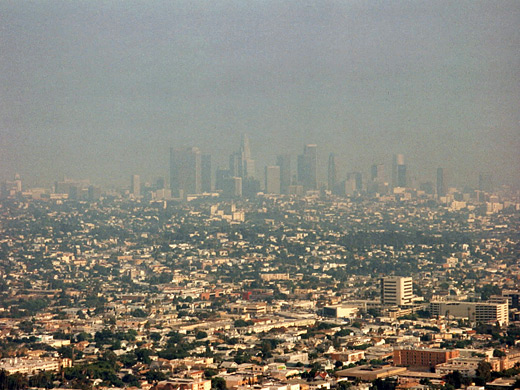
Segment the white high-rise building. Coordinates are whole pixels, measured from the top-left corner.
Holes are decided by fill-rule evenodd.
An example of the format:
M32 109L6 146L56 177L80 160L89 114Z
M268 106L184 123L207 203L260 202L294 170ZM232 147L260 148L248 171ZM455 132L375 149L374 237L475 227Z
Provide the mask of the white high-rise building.
M381 300L383 305L398 306L411 304L413 296L413 281L411 277L388 276L381 279Z

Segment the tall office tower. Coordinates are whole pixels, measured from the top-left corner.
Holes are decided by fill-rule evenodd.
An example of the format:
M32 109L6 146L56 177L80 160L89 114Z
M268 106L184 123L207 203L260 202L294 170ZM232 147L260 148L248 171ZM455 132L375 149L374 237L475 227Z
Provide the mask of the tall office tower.
M232 198L241 197L242 195L242 177L228 177L223 178L221 183L222 187L222 197Z
M212 191L212 178L211 159L211 155L206 154L201 156L201 189L203 193L208 193Z
M243 133L241 140L240 150L230 155L229 164L230 177L241 177L242 192L244 196L254 196L259 190L260 186L258 180L255 179L255 161L251 158L251 154L249 140L247 135Z
M400 306L409 304L412 302L413 294L413 281L411 277L388 276L381 279L381 301L383 305Z
M172 191L172 196L185 198L189 194L201 194L201 154L199 149L195 147L186 149L178 150L170 149L170 187Z
M238 177L242 177L243 175L243 162L242 157L240 152L235 152L230 155L229 160L229 172L231 176Z
M281 190L280 188L282 194L288 194L289 190L289 186L291 185L291 157L288 153L284 155L277 155L277 164L280 168L280 184Z
M444 178L444 173L443 168L439 167L438 169L437 167L437 174L436 187L437 197L445 196L446 194Z
M480 173L479 176L479 190L481 191L488 192L492 192L493 189L492 176L490 173Z
M131 192L134 198L139 198L140 196L140 176L138 175L132 175L131 178Z
M384 164L374 164L371 168L371 180L367 186L368 192L373 193L386 193L388 189L387 184L385 178L385 169Z
M216 171L215 178L215 189L218 190L223 190L223 184L225 179L232 176L231 175L230 170L226 169L222 169L218 168Z
M392 187L403 187L403 188L407 186L406 167L404 163L404 154L398 154L393 156L392 173Z
M350 172L348 173L347 174L347 178L345 182L345 195L351 195L355 193L360 193L362 190L362 174L359 172Z
M363 188L363 186L362 173L358 172L353 172L351 173L355 178L356 190L359 192L361 192Z
M404 165L398 165L397 168L397 187L399 187L403 188L407 187L407 180L406 169L406 165L402 164Z
M317 190L317 146L314 144L305 145L303 154L298 156L298 179L299 183L303 185L304 190Z
M240 151L242 163L242 173L240 176L245 179L246 178L255 177L255 161L251 157L251 153L249 139L247 134L243 134L241 140L241 144Z
M334 153L330 153L328 161L328 190L334 192L335 190L337 177L336 166L335 156Z
M280 178L281 174L280 166L265 166L265 193L274 194L280 194L281 188L281 182Z
M371 168L371 179L372 181L376 181L380 183L384 183L385 181L385 173L384 164L373 164Z

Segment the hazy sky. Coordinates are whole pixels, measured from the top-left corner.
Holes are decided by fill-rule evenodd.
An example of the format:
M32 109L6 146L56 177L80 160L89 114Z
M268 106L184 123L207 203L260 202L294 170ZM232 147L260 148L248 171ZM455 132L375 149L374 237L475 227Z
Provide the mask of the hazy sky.
M265 165L274 163L276 153L293 153L293 168L305 142L318 144L320 163L324 168L329 152L337 153L340 172L355 170L367 171L372 162L390 163L392 154L403 153L411 174L433 180L437 166L443 166L452 178L474 186L479 171L495 171L495 181L520 185L520 0L387 1L285 1L79 1L36 1L2 0L0 4L0 178L5 179L18 171L29 185L47 185L64 175L103 184L129 185L129 174L141 174L144 180L168 175L168 147L199 146L203 152L213 153L215 162L225 165L228 154L239 147L240 133L248 133L260 178Z

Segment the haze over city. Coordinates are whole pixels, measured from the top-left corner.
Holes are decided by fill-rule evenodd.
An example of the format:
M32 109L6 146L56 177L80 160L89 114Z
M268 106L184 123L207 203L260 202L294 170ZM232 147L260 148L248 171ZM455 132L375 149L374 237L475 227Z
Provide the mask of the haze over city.
M291 1L269 0L85 0L0 0L0 390L520 390L520 0L311 0Z
M249 2L233 1L207 2L175 1L33 2L3 1L0 5L0 79L0 178L5 181L18 172L28 185L48 186L63 175L107 185L127 186L130 174L139 174L145 180L169 176L169 149L196 146L213 157L214 167L227 168L229 154L238 148L241 134L248 133L259 179L263 176L263 166L274 164L278 153L300 154L305 144L317 144L319 177L325 182L328 154L334 152L342 172L357 171L368 172L372 164L390 164L393 154L404 154L410 175L422 180L435 180L436 168L443 166L455 185L477 186L479 172L492 173L496 184L519 185L520 116L518 106L520 99L520 4L515 1L439 1Z

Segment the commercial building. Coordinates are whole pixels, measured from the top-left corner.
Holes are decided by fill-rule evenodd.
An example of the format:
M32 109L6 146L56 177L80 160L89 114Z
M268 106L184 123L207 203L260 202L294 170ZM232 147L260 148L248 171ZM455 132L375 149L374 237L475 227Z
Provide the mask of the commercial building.
M289 194L289 187L291 184L291 156L287 154L283 155L277 155L277 164L280 168L280 185L282 194Z
M409 348L411 349L405 348L401 349L394 349L393 358L394 365L425 369L433 368L439 364L444 363L453 358L459 357L459 350L453 350L438 349L426 348Z
M413 296L413 281L411 277L389 276L391 277L385 277L381 279L381 300L383 305L390 305L399 306L411 304Z
M364 381L372 381L377 379L381 379L395 376L407 371L405 367L397 367L389 366L377 367L373 367L369 365L359 366L337 371L335 374L338 378L342 378L357 379Z
M437 197L441 197L446 195L444 179L444 173L443 168L438 167L440 168L437 168L437 172L436 189Z
M507 302L498 303L486 302L469 302L447 301L432 301L430 304L430 313L434 316L442 316L467 319L474 322L481 323L490 323L494 324L498 322L502 326L507 326L509 322L509 311Z
M394 155L392 169L392 184L393 188L398 187L404 188L407 184L406 171L406 166L404 162L404 154L398 154Z
M280 166L265 166L265 193L272 194L281 194Z
M132 175L131 178L131 192L134 198L139 198L140 196L141 187L140 186L140 176L138 175Z
M309 144L305 145L303 154L298 156L298 180L301 185L302 183L304 191L311 190L317 190L317 145Z
M328 190L331 191L335 191L336 184L337 178L337 170L335 158L335 154L331 153L329 156L328 165Z
M323 315L328 317L341 318L353 318L357 317L359 313L359 307L352 305L344 306L346 305L330 305L323 307Z
M457 357L459 358L452 359L447 362L436 365L435 372L444 375L450 374L456 371L460 372L462 376L468 377L472 377L476 376L476 373L479 363L485 359L476 357L471 358L467 358Z
M213 188L212 185L212 170L211 155L207 154L201 155L201 189L203 193L207 193L211 192Z
M199 149L195 147L186 149L178 150L170 149L170 187L172 191L172 196L184 198L189 194L201 194L201 153Z

